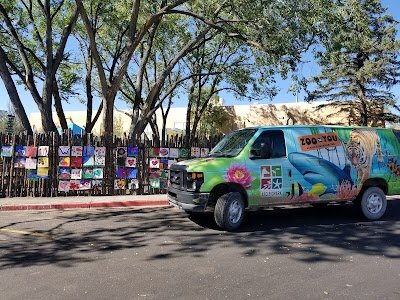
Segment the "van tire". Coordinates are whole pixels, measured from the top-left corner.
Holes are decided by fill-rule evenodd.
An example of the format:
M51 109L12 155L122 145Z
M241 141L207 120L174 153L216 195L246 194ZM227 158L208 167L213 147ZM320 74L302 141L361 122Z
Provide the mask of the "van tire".
M222 195L217 201L214 212L214 216L216 224L222 229L229 231L233 231L240 227L244 217L244 213L245 207L243 197L239 192L229 192L229 193Z
M356 202L358 205L363 216L370 220L377 220L381 218L385 214L387 206L387 201L386 196L382 189L378 187L368 187L363 193L360 199Z

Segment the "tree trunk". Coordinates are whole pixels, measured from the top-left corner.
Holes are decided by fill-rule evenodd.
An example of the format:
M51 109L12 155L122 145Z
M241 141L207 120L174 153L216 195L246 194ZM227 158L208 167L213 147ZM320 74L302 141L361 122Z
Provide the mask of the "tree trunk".
M27 132L28 135L32 135L33 133L32 129L24 108L21 102L18 92L12 79L11 75L8 70L7 66L5 62L5 54L2 48L0 46L0 75L2 78L4 84L9 96L15 112L18 118L21 122L23 127Z

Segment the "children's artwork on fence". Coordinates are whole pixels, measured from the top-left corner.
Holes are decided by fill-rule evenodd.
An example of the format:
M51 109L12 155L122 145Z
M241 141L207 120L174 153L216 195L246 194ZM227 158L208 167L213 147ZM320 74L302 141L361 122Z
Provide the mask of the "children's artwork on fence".
M37 171L36 169L34 170L28 170L27 173L27 179L30 181L38 181Z
M169 170L161 170L160 173L160 178L163 179L168 179L169 175Z
M71 157L71 167L75 167L77 168L82 167L83 158L81 157Z
M83 168L82 178L85 179L92 179L93 177L93 169L91 168Z
M71 152L71 156L78 157L83 156L83 147L81 146L72 146Z
M105 156L95 156L95 166L105 166Z
M37 160L38 159L29 157L27 158L26 159L25 168L28 169L36 169L37 167Z
M79 190L80 184L80 180L71 180L70 183L70 190L76 191L74 190Z
M153 169L153 168L158 169L159 167L159 160L156 158L150 158L149 163L149 167Z
M93 171L93 178L96 179L103 179L103 168L94 168Z
M198 158L199 158L201 154L200 153L200 148L198 147L192 147L191 150L191 157Z
M49 146L39 146L38 149L38 156L48 156L49 152Z
M128 156L132 156L130 157L134 156L132 157L138 156L138 147L129 147L127 148L128 154Z
M70 165L70 157L59 157L59 166L62 167L69 167Z
M15 156L18 157L25 157L26 155L26 146L16 146L15 149Z
M87 190L91 189L91 180L89 179L84 179L80 180L79 186L79 190Z
M139 183L137 179L129 179L128 182L128 189L133 190L138 189L139 187Z
M160 148L159 155L159 156L163 158L168 158L169 156L169 152L170 154L169 148Z
M94 156L95 154L95 148L92 146L84 146L83 156Z
M71 179L81 179L82 177L82 169L71 169Z
M106 154L106 147L95 147L95 156L105 156Z
M128 168L118 168L117 171L116 177L119 178L136 178L136 169Z
M38 169L37 167L37 177L39 178L46 179L48 178L48 174L49 168L43 168L39 167Z
M169 155L170 158L179 158L179 149L177 148L170 148Z
M66 157L70 156L70 147L68 146L59 146L58 151L58 155L61 157Z
M12 147L13 146L2 146L1 151L1 156L4 157L12 157L12 152L13 154Z
M32 158L37 156L37 147L33 146L27 146L26 149L26 157L32 157Z
M120 179L115 179L114 184L114 188L118 190L123 189L127 188L126 187L126 180L122 178L118 178Z
M83 159L83 166L86 167L93 167L94 165L94 155L92 156L84 156Z
M47 157L38 157L38 163L37 161L38 167L46 168L49 167L49 158Z
M61 168L60 167L59 172L58 178L61 179L65 180L70 179L71 179L71 169L67 168Z
M188 150L186 149L179 149L179 158L184 158L182 159L188 158Z
M125 161L125 167L137 168L136 167L136 158L134 157L127 157Z
M161 171L158 169L150 169L149 172L149 178L152 179L156 178L160 178L161 174Z
M168 187L168 182L166 180L162 180L161 178L160 183L160 189L164 189Z
M127 155L127 147L117 147L116 150L116 157L126 157Z
M95 191L100 191L102 190L103 182L102 180L92 180L92 189Z
M150 188L160 188L160 179L158 178L154 178L149 180Z
M25 168L26 160L26 158L24 157L16 157L14 160L14 168Z
M61 192L69 192L70 188L70 181L60 180L58 184L58 191Z
M160 153L160 149L158 148L150 148L149 153L149 157L154 158L154 157L158 157Z
M201 148L201 155L199 156L203 157L207 157L209 152L209 148Z
M159 168L162 169L168 169L168 159L160 159L159 164Z
M178 162L176 161L178 160L172 159L174 160L168 160L168 166L170 169L172 165Z

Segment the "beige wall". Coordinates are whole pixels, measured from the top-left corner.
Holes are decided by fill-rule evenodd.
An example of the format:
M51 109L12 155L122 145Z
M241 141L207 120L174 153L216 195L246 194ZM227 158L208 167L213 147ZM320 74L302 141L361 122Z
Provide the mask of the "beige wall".
M339 123L346 124L346 118L337 114L333 117L328 118L327 115L333 111L326 109L322 112L316 112L315 109L321 102L317 102L312 104L302 102L300 103L270 104L253 104L245 105L223 106L230 119L221 130L225 133L238 128L262 125L308 124L337 124ZM169 113L166 126L169 129L184 129L186 118L186 107L172 107ZM84 128L86 117L86 111L66 111L65 114L68 123L74 123ZM130 122L129 117L125 114L118 111L114 111L114 119L119 120L120 118L125 132L129 132ZM42 127L41 124L40 112L35 113L31 113L30 120L32 127L40 132ZM92 131L96 134L100 134L102 115ZM161 112L157 111L157 120L160 131L162 124ZM53 119L59 128L58 116L53 112Z

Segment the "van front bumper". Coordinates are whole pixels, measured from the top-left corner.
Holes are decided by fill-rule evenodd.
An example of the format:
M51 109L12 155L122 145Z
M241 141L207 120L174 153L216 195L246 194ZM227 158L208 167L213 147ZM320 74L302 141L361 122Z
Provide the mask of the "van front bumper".
M168 193L168 200L171 205L177 207L186 211L195 212L204 212L206 208L209 196L209 193L203 193L189 192L180 190L173 188L169 188Z

